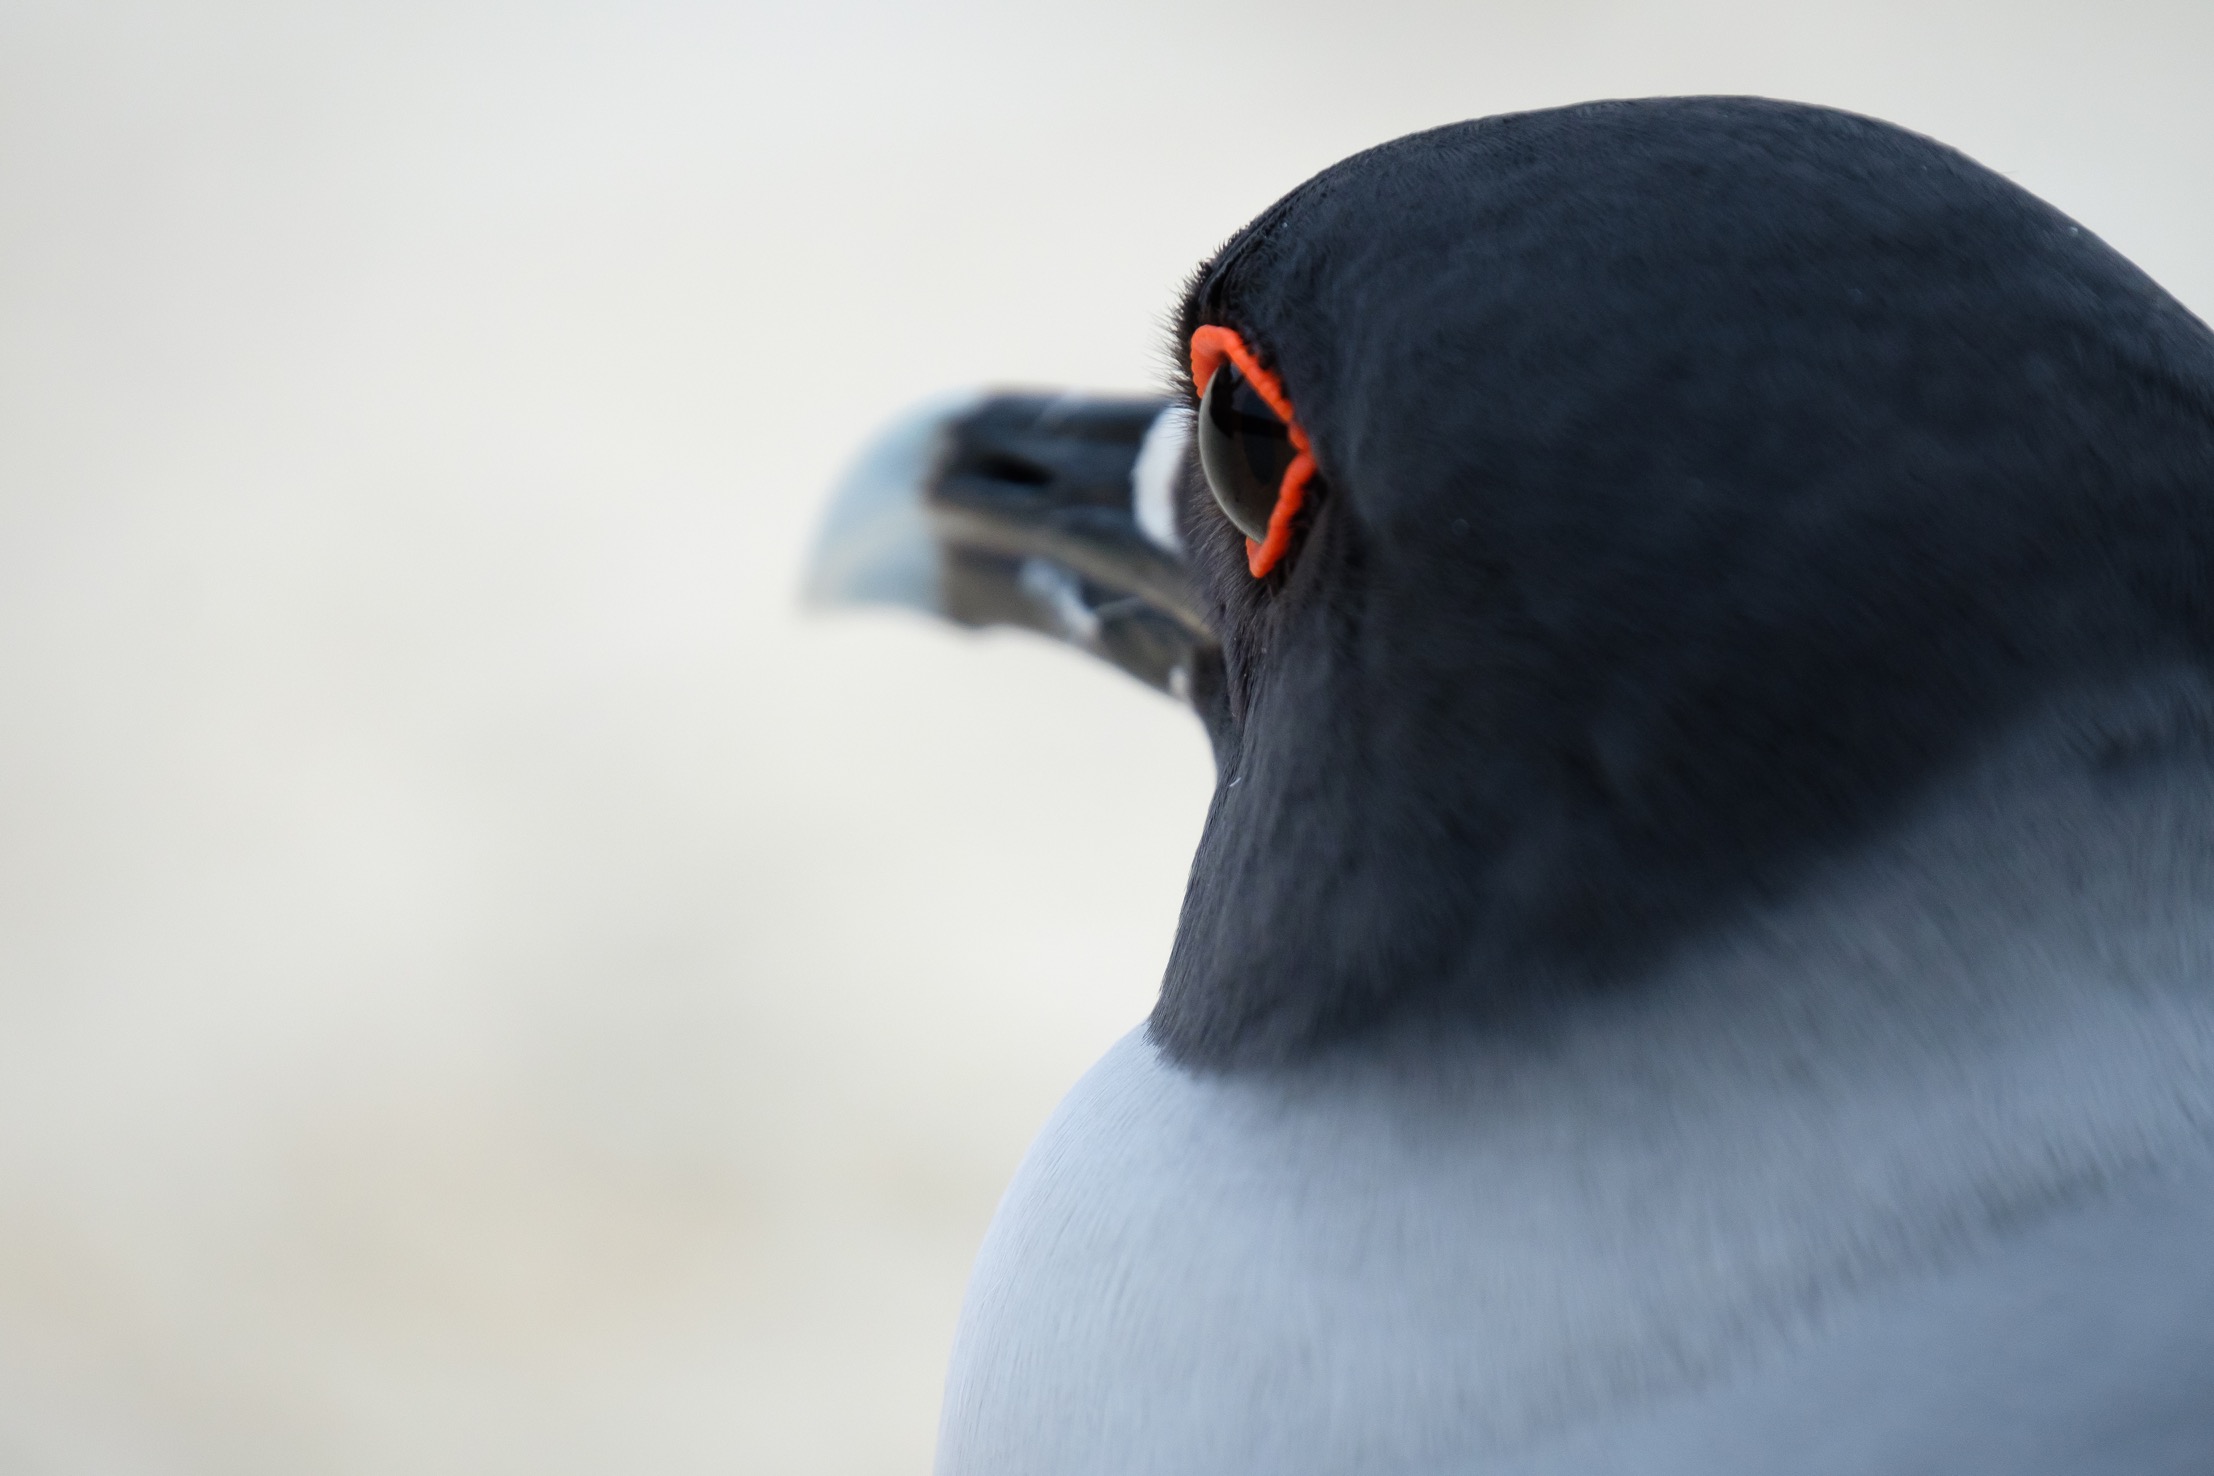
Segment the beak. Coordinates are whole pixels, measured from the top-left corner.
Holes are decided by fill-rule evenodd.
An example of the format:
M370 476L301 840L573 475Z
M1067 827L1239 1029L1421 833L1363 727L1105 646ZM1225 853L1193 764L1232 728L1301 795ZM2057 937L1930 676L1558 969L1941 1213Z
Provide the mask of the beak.
M1217 661L1216 638L1200 611L1178 539L1172 495L1186 458L1189 414L1163 400L1012 393L973 393L926 405L883 431L847 474L834 496L807 573L805 600L817 608L870 602L906 606L967 627L1005 625L1036 631L1088 651L1154 687L1190 700L1194 672Z

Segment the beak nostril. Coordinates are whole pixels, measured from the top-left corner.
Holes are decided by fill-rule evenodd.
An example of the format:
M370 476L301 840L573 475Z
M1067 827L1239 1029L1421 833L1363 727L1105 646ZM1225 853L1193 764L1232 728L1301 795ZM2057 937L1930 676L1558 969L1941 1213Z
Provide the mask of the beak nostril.
M977 473L990 480L1030 487L1044 487L1054 481L1053 472L1024 458L1001 452L991 452L982 457L976 467Z

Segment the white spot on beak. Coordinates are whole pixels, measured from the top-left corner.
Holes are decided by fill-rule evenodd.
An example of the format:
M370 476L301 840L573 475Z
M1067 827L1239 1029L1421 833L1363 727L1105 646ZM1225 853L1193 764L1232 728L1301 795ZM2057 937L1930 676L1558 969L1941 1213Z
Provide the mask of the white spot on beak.
M825 517L810 560L802 599L810 606L823 607L862 603L883 603L908 607L932 614L942 614L938 547L923 507L925 484L936 468L949 426L972 411L985 395L973 390L940 397L915 408L880 432L843 476Z
M1059 566L1038 557L1022 560L1018 576L1019 587L1052 614L1064 639L1088 648L1095 644L1101 631L1101 620L1083 599L1079 579Z

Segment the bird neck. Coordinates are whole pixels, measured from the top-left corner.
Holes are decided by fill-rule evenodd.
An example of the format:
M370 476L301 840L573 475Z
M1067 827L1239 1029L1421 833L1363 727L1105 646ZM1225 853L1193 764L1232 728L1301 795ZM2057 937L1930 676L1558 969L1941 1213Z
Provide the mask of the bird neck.
M2063 1139L2091 1133L2110 1145L2214 1124L2214 690L2198 680L2163 679L2056 704L1983 756L1879 841L1813 870L1788 897L1750 907L1686 945L1644 977L1567 1002L1539 1017L1444 1028L1407 1024L1349 1055L1462 1077L1507 1071L1523 1108L1571 1132L1604 1116L1732 1117L1778 1110L1837 1124L1869 1112L1887 1116L1904 1151L1919 1127L1892 1106L1921 1097L1971 1137L1985 1109L2034 1117Z

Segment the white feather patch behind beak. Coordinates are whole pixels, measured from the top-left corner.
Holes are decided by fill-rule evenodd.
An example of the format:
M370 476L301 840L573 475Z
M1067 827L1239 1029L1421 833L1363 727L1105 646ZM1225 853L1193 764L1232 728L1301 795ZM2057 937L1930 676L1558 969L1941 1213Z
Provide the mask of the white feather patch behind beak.
M1189 409L1174 404L1161 412L1148 429L1131 472L1134 521L1147 539L1166 552L1180 557L1184 552L1176 517L1175 491L1178 475L1190 440L1192 419Z

